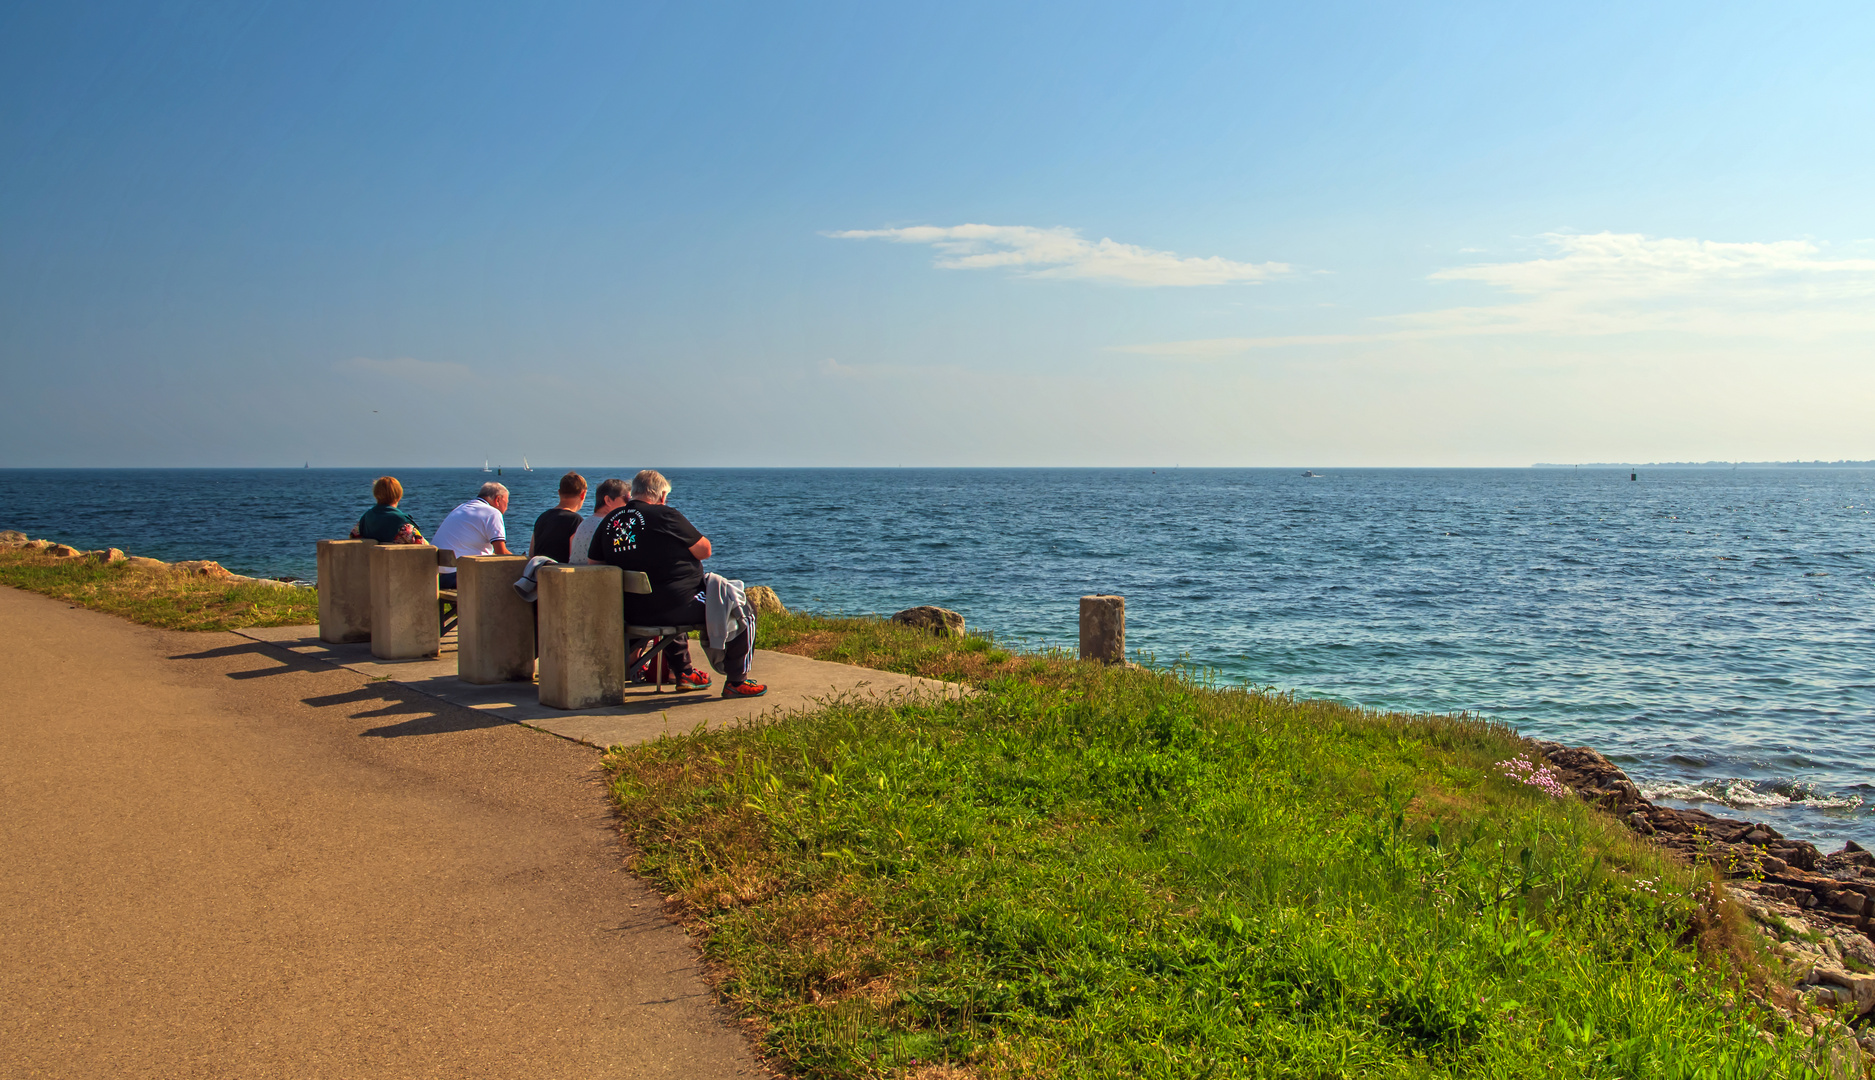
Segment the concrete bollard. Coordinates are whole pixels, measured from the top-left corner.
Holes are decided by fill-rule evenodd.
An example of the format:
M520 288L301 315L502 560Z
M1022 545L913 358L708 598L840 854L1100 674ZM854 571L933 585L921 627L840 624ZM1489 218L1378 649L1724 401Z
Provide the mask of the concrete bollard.
M458 677L467 683L486 684L533 680L535 641L533 608L513 588L528 560L526 556L466 556L457 558L458 623Z
M1084 660L1095 660L1110 664L1125 664L1125 618L1123 597L1112 595L1090 595L1081 597L1079 615L1080 657Z
M321 641L333 643L352 643L368 641L371 637L370 550L378 545L375 540L320 540L317 545L317 571L319 635Z
M562 709L583 709L623 703L626 672L621 570L609 565L586 566L544 566L537 571L539 618L539 700L542 705Z
M440 629L438 612L437 549L428 545L376 545L370 553L372 656L391 660L437 657L440 651Z

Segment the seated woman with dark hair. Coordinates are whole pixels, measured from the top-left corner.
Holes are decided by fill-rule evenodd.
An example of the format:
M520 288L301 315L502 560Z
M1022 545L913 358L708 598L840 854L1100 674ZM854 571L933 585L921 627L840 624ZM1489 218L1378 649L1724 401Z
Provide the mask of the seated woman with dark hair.
M390 476L381 476L374 483L372 491L377 504L365 512L351 533L351 539L370 539L382 544L423 544L427 542L411 517L397 508L404 492L398 480Z

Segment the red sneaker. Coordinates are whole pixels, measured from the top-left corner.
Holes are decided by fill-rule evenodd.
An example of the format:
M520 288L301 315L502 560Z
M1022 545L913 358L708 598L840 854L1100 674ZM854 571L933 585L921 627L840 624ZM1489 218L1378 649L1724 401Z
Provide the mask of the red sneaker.
M726 684L722 692L723 698L751 698L763 696L767 689L765 685L751 681L747 681L739 684Z
M675 687L677 691L706 690L713 682L707 673L695 669L676 675Z

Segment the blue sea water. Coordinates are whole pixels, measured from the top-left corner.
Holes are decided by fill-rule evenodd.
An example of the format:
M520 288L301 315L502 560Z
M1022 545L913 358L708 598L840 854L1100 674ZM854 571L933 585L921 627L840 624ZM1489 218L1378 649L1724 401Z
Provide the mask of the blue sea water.
M972 626L1014 641L1073 645L1079 595L1116 592L1127 598L1129 646L1163 662L1184 657L1226 678L1381 708L1484 714L1538 737L1597 747L1628 770L1652 796L1680 805L1721 803L1826 847L1850 838L1875 847L1875 469L1783 469L1579 470L1335 470L1314 478L1292 470L826 470L672 469L673 501L714 541L720 573L775 587L789 605L827 612L885 612L928 602L962 611ZM243 574L312 577L316 539L343 536L370 501L367 470L0 470L0 526L89 548L112 546L162 559L212 558ZM488 476L471 470L400 470L408 509L428 532ZM558 470L501 475L514 492L510 539L522 545L534 515L552 505ZM632 469L581 468L594 481Z

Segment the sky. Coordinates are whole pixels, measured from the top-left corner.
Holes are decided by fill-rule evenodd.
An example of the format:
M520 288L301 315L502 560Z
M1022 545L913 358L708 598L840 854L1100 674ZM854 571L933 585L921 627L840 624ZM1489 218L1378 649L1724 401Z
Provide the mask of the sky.
M0 7L0 467L576 464L699 466L1515 466L1544 461L1875 459L1875 72L1866 61L1875 15L1869 4L630 4L72 3Z

